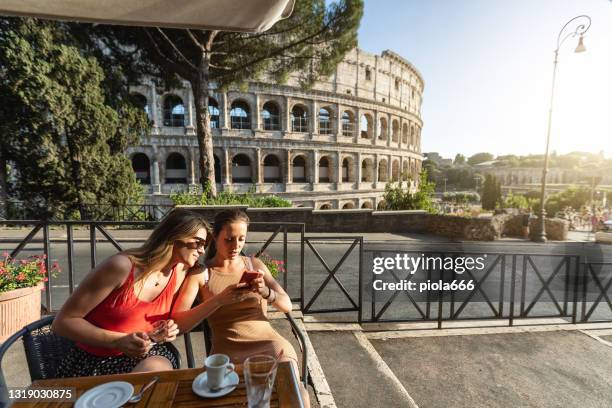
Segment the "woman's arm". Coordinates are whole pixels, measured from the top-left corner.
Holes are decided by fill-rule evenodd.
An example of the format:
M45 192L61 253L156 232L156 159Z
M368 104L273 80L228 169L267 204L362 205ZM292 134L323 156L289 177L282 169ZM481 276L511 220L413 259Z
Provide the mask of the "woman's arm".
M213 313L220 307L224 305L241 301L249 294L244 288L247 284L242 284L230 285L222 292L217 295L210 296L205 286L206 284L203 268L194 268L189 272L182 285L177 299L171 313L171 317L178 326L180 333L188 332L194 327ZM192 309L192 306L199 292L201 303Z
M255 269L263 272L263 277L253 280L251 287L259 293L263 297L267 297L270 303L274 305L276 309L286 314L292 310L292 306L291 299L279 283L273 277L264 263L260 260L254 257L252 261Z
M118 254L107 259L89 273L65 303L55 318L51 328L60 335L74 341L98 347L115 348L120 350L129 355L138 355L144 353L149 345L146 336L139 333L127 334L103 329L88 322L84 317L99 304L116 288L121 286L127 277L131 269L131 261L124 255Z

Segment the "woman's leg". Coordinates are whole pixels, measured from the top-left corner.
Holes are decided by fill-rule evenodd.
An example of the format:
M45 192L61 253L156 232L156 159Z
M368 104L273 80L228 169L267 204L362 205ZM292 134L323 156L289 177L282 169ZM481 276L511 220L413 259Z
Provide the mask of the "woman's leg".
M172 363L166 358L161 356L153 355L155 356L150 356L144 359L137 364L132 371L133 372L163 371L172 370L173 368Z

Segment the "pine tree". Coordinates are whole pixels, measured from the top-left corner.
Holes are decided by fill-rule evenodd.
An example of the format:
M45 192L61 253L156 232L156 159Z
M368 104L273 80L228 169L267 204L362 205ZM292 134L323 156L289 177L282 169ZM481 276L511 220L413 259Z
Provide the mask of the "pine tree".
M501 188L501 184L494 175L486 174L481 196L481 201L483 209L492 210L496 208L498 204L502 204Z
M302 87L311 86L319 77L331 75L345 54L357 45L357 31L363 12L363 0L341 0L327 4L325 0L297 0L291 17L278 23L266 32L254 34L217 31L113 26L73 25L75 35L81 39L84 48L91 50L106 66L123 66L125 75L134 80L144 75L152 77L170 86L177 83L177 77L188 81L193 92L196 115L196 132L199 150L199 166L203 191L209 191L211 196L216 196L212 136L208 106L208 94L213 88L226 89L230 86L243 86L249 81L266 77L278 83L284 83L291 73L298 73Z
M0 134L2 138L3 156L13 164L16 178L14 187L16 196L27 204L29 210L39 217L63 216L70 217L78 211L83 217L85 204L96 203L117 205L126 204L138 194L140 188L124 151L128 145L137 143L139 135L147 128L146 117L127 102L115 97L110 99L105 96L102 85L105 80L103 71L94 58L85 58L76 47L70 45L70 39L59 24L31 19L8 18L0 20L0 70L3 74L0 84Z

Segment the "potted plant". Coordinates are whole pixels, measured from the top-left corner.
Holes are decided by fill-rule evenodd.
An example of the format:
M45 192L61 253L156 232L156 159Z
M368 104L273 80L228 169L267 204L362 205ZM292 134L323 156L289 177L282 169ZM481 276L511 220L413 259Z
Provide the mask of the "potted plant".
M41 292L44 288L44 284L48 279L45 264L46 255L38 256L32 256L26 259L19 260L11 258L6 251L0 260L0 343L27 324L40 319L41 315ZM55 272L60 272L56 261L51 268L52 275L55 276Z

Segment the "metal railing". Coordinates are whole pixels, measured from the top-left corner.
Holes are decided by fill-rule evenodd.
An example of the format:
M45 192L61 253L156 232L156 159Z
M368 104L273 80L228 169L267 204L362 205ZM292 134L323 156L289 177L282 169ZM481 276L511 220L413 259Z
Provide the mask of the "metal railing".
M88 246L89 260L89 267L93 269L98 264L98 250L100 244L109 244L117 251L123 251L122 239L113 236L113 231L107 227L130 227L136 229L148 228L152 229L159 223L144 221L124 221L120 222L106 221L48 221L26 220L12 220L8 221L0 221L0 227L11 226L32 227L23 239L3 239L4 243L8 242L18 244L10 252L10 258L17 258L24 250L28 244L43 243L42 252L46 257L45 261L47 270L51 270L52 259L59 259L53 254L59 250L58 246L65 245L65 257L58 258L68 266L62 270L61 275L67 274L67 285L53 285L53 279L49 279L45 284L44 305L48 312L54 312L58 310L52 302L54 289L67 288L70 296L79 282L75 278L75 241ZM281 276L283 289L289 289L289 276L294 276L296 281L303 275L303 247L298 253L299 260L293 264L289 263L288 248L288 233L298 233L301 239L304 235L304 223L270 223L251 222L250 227L250 232L271 232L271 234L260 247L254 251L254 255L258 256L275 243L275 238L281 235L282 258L286 272ZM53 253L51 249L51 228L63 228L66 232L53 239ZM87 231L87 237L75 238L75 227L85 227ZM139 242L139 239L130 239L131 242ZM301 298L293 298L297 302L301 302ZM36 238L42 231L42 238Z
M362 316L362 321L373 322L437 322L437 327L442 328L443 321L474 320L507 320L508 326L513 326L515 319L560 318L572 323L612 321L612 263L600 262L583 262L580 255L484 253L397 251L367 250L366 255L374 257L381 257L402 254L413 256L437 257L454 259L467 256L486 256L489 262L477 275L468 269L462 274L430 268L401 276L396 270L388 270L388 280L394 284L407 283L394 290L380 292L374 288L375 275L361 281L369 282L361 288L361 297L370 299L369 316ZM424 282L458 282L458 279L473 283L471 289L463 291L432 290L427 286L425 291L405 290L410 281L416 287ZM401 309L401 313L385 319L386 314L394 305ZM473 312L477 309L477 315L465 316L468 309ZM602 305L608 306L605 311L597 308Z

